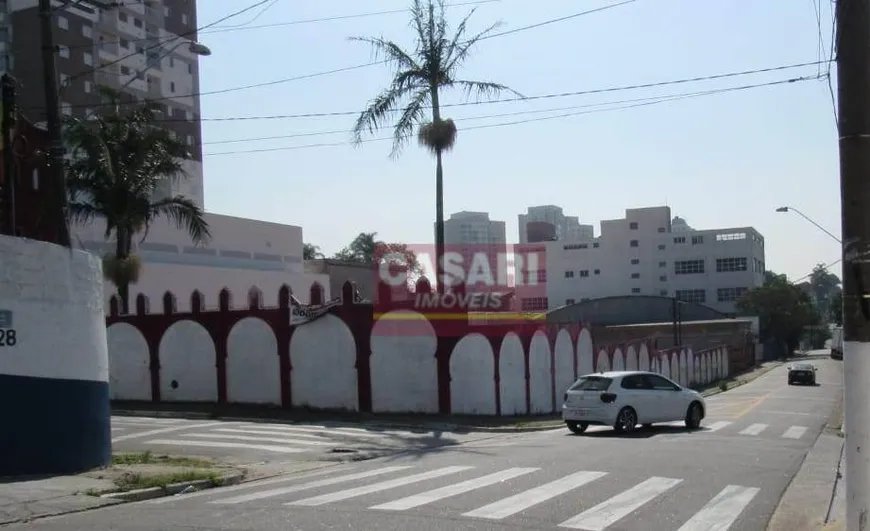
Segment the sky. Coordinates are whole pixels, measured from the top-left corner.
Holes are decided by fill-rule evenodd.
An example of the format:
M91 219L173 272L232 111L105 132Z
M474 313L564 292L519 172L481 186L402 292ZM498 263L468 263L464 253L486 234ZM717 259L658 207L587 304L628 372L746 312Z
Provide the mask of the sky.
M816 263L835 263L840 255L838 243L796 213L776 213L777 206L791 206L840 237L839 164L832 92L836 92L836 69L815 65L640 89L626 87L825 61L830 58L831 3L823 0L637 0L608 9L481 41L461 72L461 78L499 82L528 97L609 89L598 93L449 107L445 111L459 129L456 147L444 160L446 214L463 210L489 211L491 219L506 221L509 242L517 242L517 217L530 205L555 204L599 230L599 220L621 218L627 208L667 205L696 229L753 226L766 238L766 267L795 280L808 274ZM214 53L200 60L202 92L223 91L202 96L205 206L211 212L302 226L304 240L331 256L361 232L377 232L381 241L431 243L435 210L434 158L412 141L398 158L390 158L389 140L350 145L350 131L358 113L390 82L392 71L384 64L298 79L305 76L374 62L370 49L350 36L382 37L413 47L407 0L326 0L317 2L273 1L202 31L198 39ZM447 14L453 25L475 7L468 29L477 32L498 21L503 32L621 2L590 0L453 0ZM249 0L198 3L199 28L256 2ZM680 95L680 99L638 107L638 99ZM446 104L466 101L460 91L444 97ZM570 113L574 116L527 122L531 119ZM329 114L333 116L284 118L280 115ZM525 123L484 128L478 126L520 121ZM271 82L270 86L225 90ZM389 128L372 138L389 137ZM762 87L722 90L772 83ZM830 270L840 276L839 263Z

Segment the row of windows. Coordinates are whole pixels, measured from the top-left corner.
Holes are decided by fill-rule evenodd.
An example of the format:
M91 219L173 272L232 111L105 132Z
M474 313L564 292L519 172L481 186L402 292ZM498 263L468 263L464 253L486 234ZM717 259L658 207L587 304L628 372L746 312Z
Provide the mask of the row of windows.
M730 257L726 258L720 258L716 259L716 272L722 273L725 272L739 272L748 270L748 259L745 257ZM674 261L674 273L679 275L692 274L701 274L705 273L705 260L701 259L695 260Z
M590 276L590 270L581 270L577 272L581 278L588 277ZM569 271L565 271L565 278L575 278L575 271L571 270L567 270ZM600 269L594 269L594 275L600 275Z
M699 245L704 243L704 236L702 235L691 236L691 241L692 245ZM683 244L687 243L687 236L679 236L672 239L675 244Z

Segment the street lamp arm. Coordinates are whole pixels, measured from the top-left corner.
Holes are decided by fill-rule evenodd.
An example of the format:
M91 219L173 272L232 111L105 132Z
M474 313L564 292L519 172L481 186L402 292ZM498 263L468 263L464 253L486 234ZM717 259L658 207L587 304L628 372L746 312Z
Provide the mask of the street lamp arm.
M788 206L784 207L777 208L777 212L787 212L792 211L796 213L802 217L807 221L842 245L841 239L836 236L799 210L793 207Z

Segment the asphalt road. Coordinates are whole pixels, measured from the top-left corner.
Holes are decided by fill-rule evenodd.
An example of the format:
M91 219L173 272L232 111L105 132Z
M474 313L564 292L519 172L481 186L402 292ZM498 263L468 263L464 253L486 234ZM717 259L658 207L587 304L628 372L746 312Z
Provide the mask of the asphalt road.
M606 429L595 429L583 436L573 436L565 429L518 435L505 435L354 463L335 464L306 474L281 477L225 488L98 510L21 525L22 529L68 531L102 530L147 531L182 529L237 531L387 530L459 531L583 529L589 531L763 531L782 494L821 431L842 390L842 363L818 358L820 387L788 387L783 366L751 383L708 400L710 411L703 430L690 433L676 426L663 426L626 438Z

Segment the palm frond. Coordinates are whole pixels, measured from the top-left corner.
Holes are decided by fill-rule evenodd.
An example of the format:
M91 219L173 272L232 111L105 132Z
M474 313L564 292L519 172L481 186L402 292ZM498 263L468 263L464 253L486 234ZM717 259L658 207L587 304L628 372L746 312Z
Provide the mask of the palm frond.
M180 229L186 230L194 244L207 243L211 237L210 228L204 217L204 213L191 199L181 196L170 197L150 204L150 216L146 219L150 220L160 216L166 216L170 222Z
M383 60L388 63L392 63L397 69L414 70L419 70L420 67L411 55L394 42L387 40L382 37L350 37L348 40L366 43L370 45L375 58Z
M363 133L371 134L381 128L384 122L391 117L391 113L397 108L399 103L404 96L402 90L391 87L382 92L370 102L365 110L361 112L352 130L353 138L353 143L357 145L362 142Z
M459 26L449 46L445 55L445 71L452 73L456 71L467 59L470 55L471 51L478 42L486 38L497 29L502 27L503 23L499 21L492 24L485 29L468 38L465 38L468 18L475 12L474 8L466 17Z
M476 96L478 99L483 98L493 98L498 96L504 91L512 93L521 98L525 98L525 96L505 85L492 82L463 80L452 80L451 85L461 87L465 93L466 97Z
M393 158L397 157L410 138L414 133L415 127L424 119L426 106L430 99L430 91L425 88L417 92L417 93L405 107L399 120L395 123L393 136L394 138L392 151L390 156Z

